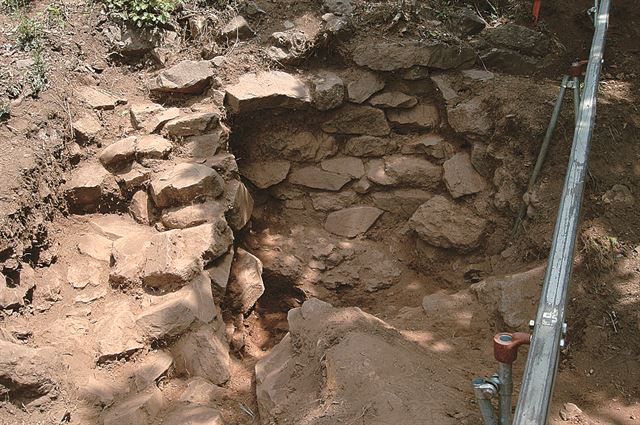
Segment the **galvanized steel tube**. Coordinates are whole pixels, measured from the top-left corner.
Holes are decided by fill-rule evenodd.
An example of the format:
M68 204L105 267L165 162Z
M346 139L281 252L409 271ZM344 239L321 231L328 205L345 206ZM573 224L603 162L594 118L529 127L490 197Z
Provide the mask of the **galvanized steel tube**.
M594 127L596 108L596 98L603 57L606 32L608 28L610 0L601 0L595 19L595 30L586 75L579 116L574 134L572 149L559 210L534 330L514 419L514 425L543 425L547 422L559 356L568 290L584 188L590 142Z

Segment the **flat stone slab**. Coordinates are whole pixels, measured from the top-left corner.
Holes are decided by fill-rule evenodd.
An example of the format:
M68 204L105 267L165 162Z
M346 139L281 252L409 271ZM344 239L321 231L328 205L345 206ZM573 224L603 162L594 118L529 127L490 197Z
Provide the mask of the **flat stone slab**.
M138 393L134 393L119 403L115 404L105 411L103 418L103 425L146 425L152 422L161 410L163 405L163 398L162 393L156 386L152 386L142 392Z
M258 189L266 189L285 180L290 171L290 162L283 160L268 160L270 161L256 162L241 162L240 169L241 174L255 185Z
M126 101L102 90L91 87L83 87L77 91L80 98L91 107L98 110L109 110L113 109L120 104L126 103Z
M382 108L411 108L418 104L417 97L408 95L402 92L396 91L390 91L375 95L368 101L372 106Z
M166 415L163 421L163 425L224 425L223 418L219 411L210 407L194 405L188 405L186 406L181 406L170 412Z
M440 120L438 109L434 105L426 104L419 104L409 109L398 109L388 110L386 114L389 121L394 124L400 126L407 126L422 129L430 129L435 127L439 124Z
M182 114L164 124L163 133L172 138L179 138L203 134L218 124L220 118L218 113L211 111L205 111L203 112L197 112L186 114Z
M486 188L486 183L483 177L476 171L471 162L469 154L465 152L461 152L444 162L443 167L444 170L443 179L448 190L452 197L455 198L480 192Z
M414 156L393 155L385 158L385 173L394 181L400 185L430 189L436 187L440 184L442 176L442 167L438 166L427 160L420 157Z
M97 362L102 362L128 356L144 347L142 340L140 331L135 324L135 318L128 303L124 301L117 301L105 306L110 315L101 317L95 325L95 333L98 345Z
M323 131L330 133L378 136L384 136L390 134L390 129L383 111L379 109L368 106L356 105L347 105L335 111L331 118L326 122L322 126Z
M441 42L428 43L416 41L397 43L368 43L354 47L353 59L358 65L367 67L373 70L382 71L394 71L419 66L446 70L473 63L475 59L474 49L468 47L451 45Z
M241 248L238 248L233 262L231 268L231 279L227 288L227 296L235 310L246 314L252 309L258 299L264 293L265 289L262 277L263 266L261 261L255 256Z
M240 77L239 83L226 87L225 103L233 113L244 113L258 110L280 108L296 109L304 106L312 102L310 91L302 80L290 74L279 71L272 71L253 74L246 74Z
M72 171L70 179L63 185L63 190L67 201L70 205L72 209L89 211L95 209L101 201L103 190L103 182L110 174L100 163L87 163Z
M170 208L163 210L161 217L162 224L168 229L183 229L200 225L206 223L213 223L219 221L224 221L225 205L219 201L207 201L207 202L178 207Z
M215 384L221 385L230 379L230 363L229 346L226 339L224 326L217 321L210 324L200 326L178 339L172 348L172 353L174 357L177 372L190 376L199 376L207 379Z
M356 103L363 103L373 95L384 88L385 84L384 80L376 74L372 72L364 70L359 70L358 72L354 72L347 84L347 96L349 101Z
M108 263L110 259L112 246L112 240L106 237L96 234L87 234L82 236L77 245L78 250L81 254L86 255L97 260Z
M364 206L357 206L333 212L329 214L324 226L326 230L339 236L352 237L365 233L376 221L383 213L383 210L374 207Z
M100 153L99 158L100 162L105 166L117 166L134 159L136 151L136 137L128 137L113 143L107 147Z
M215 66L209 61L196 61L186 60L160 72L155 78L151 80L149 87L152 92L161 93L177 93L194 94L201 93L209 84L212 78L215 74Z
M365 173L363 161L359 158L351 157L341 157L337 158L332 158L321 161L321 168L326 171L350 176L354 178L361 178Z
M216 197L223 193L223 181L219 174L211 168L204 165L189 163L181 163L169 170L156 176L151 182L151 195L156 205L161 208L167 207L173 205L178 205L190 203L199 197Z
M321 189L333 191L338 191L352 179L350 176L329 172L313 166L309 166L293 171L288 178L291 183L317 189Z
M397 142L389 137L361 136L357 136L349 139L344 146L343 151L346 154L361 157L377 157L386 155L394 152L397 148Z

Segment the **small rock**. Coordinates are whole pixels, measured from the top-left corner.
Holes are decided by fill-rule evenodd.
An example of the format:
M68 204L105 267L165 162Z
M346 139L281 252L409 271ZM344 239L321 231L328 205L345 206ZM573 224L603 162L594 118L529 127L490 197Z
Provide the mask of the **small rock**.
M95 335L97 336L98 352L97 362L100 363L119 358L128 356L144 347L142 343L140 332L135 325L135 319L131 311L128 303L124 301L117 301L107 305L104 310L109 312L109 314L100 318L95 325Z
M486 108L481 98L477 97L459 104L453 108L448 109L447 113L450 126L458 133L465 134L471 134L483 136L490 136L493 125Z
M227 141L228 137L228 133L221 127L220 127L207 134L191 136L185 139L180 153L189 157L196 159L205 159L216 155L223 147Z
M35 282L24 282L22 278L19 285L8 285L6 277L0 273L0 309L18 309L24 306L30 298L35 286Z
M409 69L403 73L402 78L406 80L415 81L425 79L429 77L430 73L428 67L420 66L414 66Z
M322 15L322 19L325 23L325 31L330 34L336 36L341 36L347 34L352 28L347 18L342 16L338 16L332 13L327 13Z
M78 242L77 246L78 250L81 254L86 255L96 260L108 263L110 259L112 246L112 241L106 237L96 234L87 234L82 236L81 240Z
M379 94L372 97L369 101L370 104L375 107L386 108L411 108L417 105L418 102L416 96L410 96L404 93L397 91L392 91Z
M486 22L471 9L466 7L462 9L452 17L452 23L456 31L463 36L471 36L480 33L486 26Z
M142 392L131 395L123 401L112 406L104 412L103 421L103 425L145 425L151 423L161 410L163 405L163 398L162 393L155 385Z
M181 205L189 203L200 197L217 197L222 194L224 182L218 173L207 166L189 163L180 163L170 170L163 173L155 177L151 182L151 195L156 205L161 208L173 205Z
M79 304L89 304L92 302L105 297L107 294L106 288L101 288L93 291L84 291L79 295L74 298L74 303Z
M166 159L171 151L173 147L171 142L163 137L158 135L145 135L137 138L136 145L136 156L138 160L153 159Z
M628 186L621 184L616 184L610 188L612 189L607 190L603 196L602 195L602 200L605 205L610 205L614 207L631 207L634 203L634 197L631 191Z
M440 93L443 99L448 103L449 103L458 97L458 90L459 86L456 82L456 77L449 74L439 74L431 76L431 80L434 84Z
M227 288L227 296L231 302L234 309L246 314L251 310L258 299L263 294L265 289L262 277L263 268L262 263L258 258L241 248L238 248L231 269L231 279Z
M408 218L416 211L418 207L430 199L433 195L427 191L419 189L397 189L389 191L374 192L370 195L375 206L383 210Z
M352 76L352 80L347 83L347 94L349 101L356 103L362 103L368 99L374 94L384 88L385 84L384 80L374 73L373 72L361 70L356 73Z
M196 113L184 114L165 123L163 130L164 134L170 137L177 138L198 135L206 132L219 123L219 115L214 112L194 112Z
M83 211L90 211L96 209L101 200L103 189L103 182L109 173L103 166L98 163L86 163L73 171L69 180L63 186L65 197L72 209Z
M231 268L234 257L234 250L232 246L227 253L215 261L205 269L211 279L214 298L222 295L226 292L226 288L230 278Z
M88 114L83 114L76 120L72 124L74 135L78 141L84 142L88 142L93 140L102 130L102 126L101 122L92 115Z
M321 133L314 133L306 131L303 131L293 134L289 132L283 133L277 133L265 141L265 149L271 150L277 157L281 156L291 161L302 162L310 161L316 162L333 155L337 152L338 148L337 143L334 137Z
M325 71L319 73L312 78L312 95L314 103L317 109L323 111L334 109L341 105L344 101L345 91L344 84L341 78L334 73Z
M129 212L136 222L147 225L151 225L154 221L153 207L150 201L150 197L145 190L138 190L133 196L129 208ZM109 257L111 254L111 249L109 252Z
M388 110L387 113L387 117L390 122L399 126L406 126L415 127L421 129L429 129L434 128L438 125L440 120L438 109L433 105L419 104L410 109Z
M180 396L180 401L188 402L194 404L199 404L208 405L215 401L219 401L227 397L229 392L226 388L215 385L204 378L196 377L189 380L187 384L187 387Z
M235 178L239 172L239 171L236 159L234 155L230 153L222 153L209 158L206 160L205 164L216 171L227 180Z
M464 77L472 80L481 81L486 81L491 80L495 78L495 73L482 69L468 69L461 72Z
M357 137L353 137L348 140L344 146L343 151L346 154L361 157L374 157L383 156L394 152L397 148L397 144L395 140L385 137L363 136L359 136Z
M237 232L244 228L251 218L253 210L254 201L247 187L241 182L237 180L231 180L226 184L224 196L230 206L225 215L229 224L233 231Z
M562 420L564 421L568 421L579 418L582 414L582 410L578 406L573 403L564 403L559 413Z
M434 246L444 248L453 248L463 251L467 251L478 246L488 226L488 221L478 216L467 208L456 204L442 196L437 195L419 207L410 219L409 224L411 229L415 231L421 239Z
M452 145L444 141L444 138L436 134L427 134L425 135L420 135L416 138L402 144L401 149L401 153L406 154L425 154L437 160L449 159L454 153L454 149Z
M117 391L113 383L105 379L97 379L94 377L80 379L78 383L76 384L80 393L82 399L98 407L104 407L112 404L114 400Z
M151 176L151 170L147 168L141 166L134 162L131 167L127 168L116 175L116 181L121 184L128 190L139 188L143 186L147 183Z
M155 303L148 307L135 319L135 323L142 329L148 339L154 340L179 336L185 331L197 320L207 324L215 319L218 314L211 291L211 281L206 273L201 273L189 283L190 284L175 292L156 297Z
M100 162L106 167L111 166L113 167L122 165L127 162L133 160L136 152L136 137L127 137L116 142L110 145L101 152L99 156Z
M334 191L338 191L351 180L351 177L322 170L313 166L309 166L293 171L288 178L291 183L317 189L329 190Z
M384 211L374 207L364 206L358 206L330 213L328 216L324 226L326 230L339 236L354 237L360 234L364 234L375 222Z
M326 171L339 174L350 176L357 179L365 175L364 165L361 159L353 157L342 157L338 158L325 159L321 163L321 168Z
M184 336L177 341L172 348L177 373L187 375L192 377L196 376L204 378L218 385L224 384L230 377L230 366L229 347L225 337L224 326L219 324L217 329L211 325L202 326Z
M95 217L95 218L90 221L90 225L93 230L100 235L112 240L116 240L134 233L140 235L152 235L157 233L151 228L137 224L130 218L124 215L122 216L112 214Z
M174 107L164 110L160 111L154 114L146 120L140 124L142 130L143 130L147 133L151 133L158 132L163 129L166 123L180 117L181 113L179 108Z
M92 286L100 286L101 276L103 269L100 264L93 261L85 261L81 263L75 262L70 265L67 272L67 279L70 285L76 289L82 289L89 285Z
M365 166L366 173L367 179L376 184L384 186L388 186L395 185L397 182L396 178L387 173L385 166L385 161L381 159L374 159L367 162Z
M145 126L142 124L149 120L156 114L165 110L165 109L162 105L150 102L146 102L144 103L136 103L132 104L129 110L132 127L135 129L141 129Z
M372 185L366 177L362 177L362 178L357 181L359 182L354 183L352 187L352 188L356 193L361 194L365 194L369 193L373 186Z
M163 420L163 425L224 425L223 418L219 411L210 407L193 405L188 405L184 406L181 406L168 413Z
M161 351L157 351L149 354L141 364L137 368L133 375L133 380L135 387L138 391L141 391L156 383L159 378L165 375L173 363L173 358L169 353Z
M323 9L324 11L332 13L336 15L349 15L353 13L354 7L350 0L323 0Z
M469 154L461 152L444 162L443 167L444 170L443 179L447 188L454 199L466 195L478 193L485 189L486 184L483 178L473 167Z
M202 93L209 85L212 78L215 74L215 66L209 61L196 61L186 60L160 72L155 78L150 81L149 87L152 92L161 93L176 93L195 94Z
M385 158L385 172L391 179L397 183L412 187L419 187L429 189L436 187L441 182L442 174L442 168L425 159L418 157L398 155L394 155Z
M248 38L253 37L255 34L244 17L238 15L233 18L222 28L221 33L221 37L223 37L230 41L239 40L244 40Z
M385 136L389 134L390 130L383 111L379 109L367 106L346 105L335 112L330 120L324 123L322 126L323 131L330 133L353 134L358 135Z
M162 213L161 220L162 224L168 229L183 229L200 225L206 223L212 223L218 221L224 221L224 212L225 208L220 201L207 201L207 202L165 209Z
M241 162L240 169L241 174L255 185L258 189L266 189L285 180L290 171L290 162L283 160L268 160L270 161L258 162Z
M116 105L126 103L126 100L118 98L110 94L92 87L82 87L78 92L80 98L91 107L98 110L109 110L114 109Z
M254 74L246 74L241 76L238 83L226 88L226 104L233 113L242 113L265 109L284 108L294 109L303 107L311 102L310 91L302 80L292 75L279 71L271 71Z
M346 208L355 203L358 199L357 195L354 191L346 190L348 191L336 192L319 192L310 194L312 200L313 208L318 211L330 212Z

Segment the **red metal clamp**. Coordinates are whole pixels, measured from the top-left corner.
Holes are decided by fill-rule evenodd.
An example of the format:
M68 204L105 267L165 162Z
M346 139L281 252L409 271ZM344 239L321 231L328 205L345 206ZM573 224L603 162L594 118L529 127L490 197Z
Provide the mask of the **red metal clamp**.
M534 19L533 22L537 25L539 18L539 14L541 6L541 0L534 0L533 4L533 8L532 13Z
M516 360L519 346L527 344L530 344L531 338L531 334L522 332L516 332L514 333L500 333L494 336L493 342L494 352L494 356L497 362L511 364Z

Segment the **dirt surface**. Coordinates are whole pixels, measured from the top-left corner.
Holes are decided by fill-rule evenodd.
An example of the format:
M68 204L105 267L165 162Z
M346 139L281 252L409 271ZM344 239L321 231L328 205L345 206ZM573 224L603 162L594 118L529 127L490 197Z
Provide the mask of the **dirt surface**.
M18 298L0 312L0 389L0 424L333 423L418 423L428 405L432 423L481 424L470 381L496 371L490 342L495 332L525 330L533 317L551 239L573 133L573 103L567 99L548 156L534 190L526 195L527 213L516 237L513 228L564 71L571 62L587 56L593 30L585 13L592 1L544 2L539 27L530 24L527 4L502 1L473 7L488 27L475 34L463 33L458 2L420 2L412 11L408 2L336 2L354 6L344 30L330 30L327 6L318 1L241 2L225 8L186 2L145 52L130 53L100 4L78 1L58 3L36 1L19 13L0 13L2 90L20 82L20 94L0 96L12 111L0 123L1 168L5 177L0 184L0 256L2 300ZM640 230L637 204L640 194L639 26L640 11L632 0L613 3L567 318L569 331L556 382L549 423L632 424L640 422L640 312ZM35 94L28 78L34 51L19 48L17 27L26 16L40 21L47 88ZM439 47L441 62L384 68L408 59L388 46L398 44L420 58L419 42ZM237 15L245 16L254 36L221 39L224 25ZM171 67L186 60L205 61L201 83L196 71L179 73ZM526 353L524 348L514 366L516 400ZM515 37L493 32L513 23L529 28ZM77 122L88 117L98 124L92 136ZM368 49L388 48L380 66ZM296 48L276 40L296 32ZM110 99L86 98L86 88L97 90ZM254 72L276 71L253 85ZM153 100L155 111L136 112ZM460 59L468 47L472 60Z

